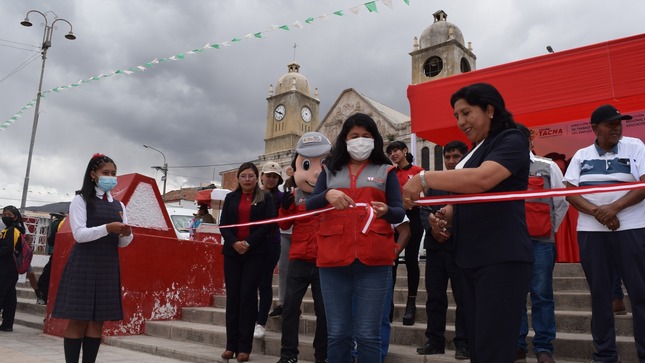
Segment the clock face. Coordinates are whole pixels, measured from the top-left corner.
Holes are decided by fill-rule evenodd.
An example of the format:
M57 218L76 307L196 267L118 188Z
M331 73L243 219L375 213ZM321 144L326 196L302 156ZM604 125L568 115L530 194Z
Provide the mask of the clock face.
M274 111L274 117L276 121L278 121L282 120L285 116L286 110L284 105L278 105Z
M310 122L312 117L312 115L311 110L307 107L306 106L301 109L301 114L303 121L308 122Z

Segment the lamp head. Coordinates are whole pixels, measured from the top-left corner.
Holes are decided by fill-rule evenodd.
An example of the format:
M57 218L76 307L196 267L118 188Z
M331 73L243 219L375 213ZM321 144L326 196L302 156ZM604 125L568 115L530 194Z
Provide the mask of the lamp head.
M149 146L144 144L145 145L141 145L145 148L149 148Z
M69 33L64 36L66 39L71 40L75 40L76 38L76 37L71 30Z
M30 27L34 24L31 23L27 17L20 23L20 24L26 27Z
M549 53L554 53L554 50L553 49L549 44L546 48Z

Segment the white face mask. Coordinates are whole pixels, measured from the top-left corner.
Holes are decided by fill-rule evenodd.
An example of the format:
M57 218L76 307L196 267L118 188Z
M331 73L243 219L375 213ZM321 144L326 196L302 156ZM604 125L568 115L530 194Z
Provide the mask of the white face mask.
M351 158L357 161L363 161L367 159L370 155L374 148L374 139L361 137L358 138L347 140L347 150Z

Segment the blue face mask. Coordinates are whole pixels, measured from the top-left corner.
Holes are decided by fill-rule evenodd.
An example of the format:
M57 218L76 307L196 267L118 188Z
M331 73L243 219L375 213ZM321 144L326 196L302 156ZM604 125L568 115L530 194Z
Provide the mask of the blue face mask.
M117 179L116 177L108 176L99 176L99 179L97 183L98 188L104 191L105 192L107 192L113 189L117 184Z

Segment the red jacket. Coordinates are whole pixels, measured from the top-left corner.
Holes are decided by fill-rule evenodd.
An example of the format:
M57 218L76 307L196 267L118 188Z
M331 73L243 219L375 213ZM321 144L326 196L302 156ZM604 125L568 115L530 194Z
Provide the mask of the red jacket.
M291 238L291 246L289 252L289 260L296 260L315 261L317 257L317 251L316 232L318 225L318 221L317 216L311 216L307 217L292 220L279 222L280 228L284 230L288 229L293 226ZM302 191L299 189L294 190L295 200L288 210L281 208L279 210L279 217L285 217L294 215L298 213L306 212L305 202L309 198L310 194Z

